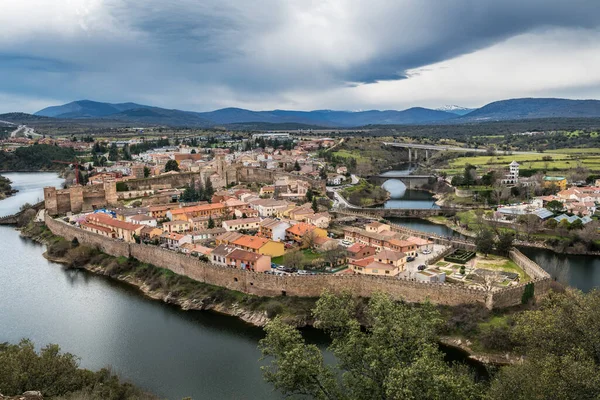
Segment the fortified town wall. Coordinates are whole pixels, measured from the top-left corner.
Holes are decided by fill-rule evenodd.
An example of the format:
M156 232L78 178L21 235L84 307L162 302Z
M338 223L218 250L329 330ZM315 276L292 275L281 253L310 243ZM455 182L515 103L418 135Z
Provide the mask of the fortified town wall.
M51 232L70 240L76 236L80 243L98 247L101 251L114 256L133 257L143 262L167 269L181 275L185 275L198 281L254 295L271 297L280 295L307 297L319 297L324 290L335 292L349 291L358 296L369 297L376 292L384 292L396 299L411 302L423 302L428 300L435 304L454 305L469 303L483 303L489 308L501 308L520 304L525 284L511 288L494 291L469 288L458 285L443 283L424 283L413 280L354 275L324 275L301 276L293 275L279 276L219 266L203 262L192 256L174 252L154 246L141 244L130 244L85 231L59 220L54 219L46 214L45 221ZM535 280L535 295L542 295L548 290L549 278Z

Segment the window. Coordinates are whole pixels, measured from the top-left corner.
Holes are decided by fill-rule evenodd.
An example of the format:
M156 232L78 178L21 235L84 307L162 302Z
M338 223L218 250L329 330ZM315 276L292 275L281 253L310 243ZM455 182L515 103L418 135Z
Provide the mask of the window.
M373 272L373 273L377 274L378 272L379 271L374 269Z

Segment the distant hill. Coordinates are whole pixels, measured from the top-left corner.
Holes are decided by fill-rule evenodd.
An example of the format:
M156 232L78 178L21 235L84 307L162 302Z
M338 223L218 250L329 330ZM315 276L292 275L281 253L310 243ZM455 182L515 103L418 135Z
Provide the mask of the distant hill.
M497 101L475 110L453 105L443 107L437 110L415 107L400 111L395 110L343 111L325 110L303 111L285 110L255 111L238 108L225 108L209 112L196 112L162 108L132 103L111 104L85 100L76 101L60 106L46 107L28 118L52 117L60 120L83 121L117 121L121 124L134 124L205 127L234 125L259 126L263 124L333 128L350 128L371 125L411 125L458 124L478 122L550 118L591 118L600 117L600 100L574 100L543 98L523 98ZM4 118L0 116L0 120L14 122L15 118Z
M573 100L553 98L519 98L492 102L461 117L458 122L474 122L547 118L591 118L600 117L600 101L596 100Z
M88 100L80 100L58 106L53 106L45 108L35 113L34 115L66 119L95 118L121 113L121 112L133 109L148 108L148 106L141 105L134 103L126 103L114 104L99 102Z
M318 110L314 111L290 111L286 110L256 111L237 108L226 108L208 112L195 112L176 110L172 110L133 103L122 103L118 104L104 103L87 100L81 100L58 106L48 107L35 113L35 115L64 119L106 119L142 123L165 125L196 126L208 126L247 123L290 124L300 124L324 127L352 127L373 124L414 124L429 123L456 118L455 114L440 111L417 107L402 111L389 110L384 112L376 110L355 112L345 111Z
M462 116L471 112L475 109L471 108L466 108L461 106L453 105L445 105L447 106L440 107L435 110L442 111L443 111L451 113Z
M20 123L51 120L51 119L46 117L30 114L19 112L14 112L10 113L0 114L0 120L6 122L13 123L17 124Z

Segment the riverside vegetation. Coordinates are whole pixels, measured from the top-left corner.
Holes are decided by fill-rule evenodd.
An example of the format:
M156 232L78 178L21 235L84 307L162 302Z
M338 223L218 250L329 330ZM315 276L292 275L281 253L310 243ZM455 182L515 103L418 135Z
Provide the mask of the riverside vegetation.
M0 345L0 391L7 396L17 396L27 391L39 391L45 398L61 400L154 400L159 398L145 392L131 384L120 382L119 378L107 367L95 372L85 369L79 368L78 360L75 355L68 353L62 353L58 345L50 345L43 347L38 353L35 349L34 343L28 340L23 340L18 344L12 345L5 343Z
M11 185L11 181L7 178L3 176L0 176L0 200L1 200L11 195L15 192L12 188Z
M515 314L510 324L491 322L501 326L506 346L517 350L527 357L516 363L492 372L490 381L478 380L466 366L447 364L437 346L444 323L440 312L430 304L416 306L394 301L384 294L373 296L366 305L355 300L350 293L340 295L324 294L317 303L314 313L317 327L326 331L332 337L329 349L336 357L337 364L333 366L325 363L321 352L316 345L307 345L298 331L276 318L266 326L267 337L259 343L264 356L272 362L263 368L265 379L288 396L296 395L317 399L357 399L423 400L430 399L467 400L484 399L493 400L598 399L600 395L600 340L597 333L600 328L597 310L600 305L600 291L584 294L573 290L562 293L551 293L539 308Z

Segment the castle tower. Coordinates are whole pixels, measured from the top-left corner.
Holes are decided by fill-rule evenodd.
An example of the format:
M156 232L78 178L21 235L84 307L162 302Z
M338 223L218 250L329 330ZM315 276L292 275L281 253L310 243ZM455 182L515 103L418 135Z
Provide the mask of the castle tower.
M44 187L44 196L45 208L50 216L54 216L58 215L57 189L54 187Z
M83 186L79 185L76 185L69 188L70 208L71 212L78 213L82 211L83 205Z
M106 179L103 184L105 194L105 198L107 205L116 205L118 204L118 200L115 180L111 179Z

